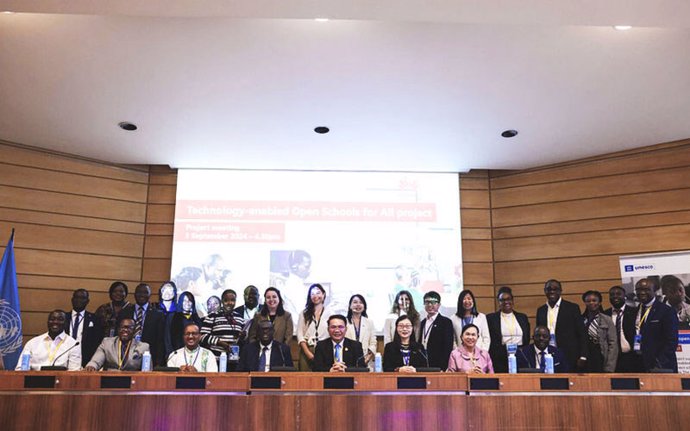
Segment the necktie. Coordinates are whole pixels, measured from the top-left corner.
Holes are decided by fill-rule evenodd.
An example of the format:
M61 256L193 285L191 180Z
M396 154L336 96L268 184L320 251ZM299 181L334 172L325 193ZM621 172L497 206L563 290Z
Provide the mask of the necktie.
M262 350L262 352L260 356L259 361L258 371L263 372L266 370L266 359L267 361L266 354L267 350L268 352L268 347L264 346Z
M336 344L335 347L335 361L338 362L342 362L341 358L341 354L340 350L341 348L340 344Z
M616 310L616 329L618 334L620 335L621 331L622 323L622 319L623 315L622 314L622 310Z
M77 335L80 322L81 318L81 314L77 314L76 318L73 325L72 334L71 334L74 339L77 339Z
M142 329L142 325L143 311L142 307L138 306L137 305L137 309L135 317L135 336L137 335L141 335Z
M543 352L539 352L539 364L540 370L544 371L545 369L545 361L544 352L542 351Z

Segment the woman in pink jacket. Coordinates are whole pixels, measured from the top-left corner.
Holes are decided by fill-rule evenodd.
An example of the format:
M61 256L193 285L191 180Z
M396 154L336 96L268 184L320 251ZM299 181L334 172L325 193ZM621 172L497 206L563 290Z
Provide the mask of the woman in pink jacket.
M479 330L477 326L473 324L469 324L462 328L461 337L461 344L452 352L450 357L447 372L461 372L474 374L494 373L492 362L488 352L477 347L476 346L479 335Z

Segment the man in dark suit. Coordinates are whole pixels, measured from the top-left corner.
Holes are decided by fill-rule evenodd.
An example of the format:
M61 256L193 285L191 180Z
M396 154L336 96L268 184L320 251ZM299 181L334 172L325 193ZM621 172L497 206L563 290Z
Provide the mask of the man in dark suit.
M565 300L561 298L562 289L561 284L558 280L550 279L545 284L544 291L548 302L537 309L536 325L548 326L551 336L551 345L555 345L565 356L569 369L573 371L584 368L586 364L587 352L587 337L580 308L577 304Z
M361 343L345 338L347 321L345 316L335 314L329 317L328 322L328 330L330 338L318 342L315 348L312 371L344 372L349 367L353 367L364 366L363 361L364 356Z
M533 344L519 347L516 356L518 369L526 368L541 369L542 372L545 372L545 353L553 355L555 373L567 373L569 370L568 365L560 350L555 347L549 345L550 337L550 332L546 326L536 326L533 337Z
M80 347L82 354L82 367L86 366L100 344L103 338L103 329L99 320L94 314L84 310L89 303L89 292L84 289L78 289L73 292L71 300L73 308L72 312L66 315L65 332L80 343Z
M635 324L638 308L632 307L626 305L626 291L620 286L614 286L609 289L609 301L613 307L604 311L604 313L611 317L614 322L618 336L618 341L619 353L616 366L616 372L625 373L638 373L643 371L643 368L640 355L636 354L633 349L636 330Z
M646 279L640 279L635 286L635 293L640 304L636 319L637 334L640 338L639 349L642 359L644 370L649 372L655 369L667 369L677 373L676 351L678 344L678 316L671 307L662 303L653 293L653 283Z
M427 316L421 323L420 328L419 341L425 348L427 352L429 367L435 367L444 370L448 367L449 358L453 348L454 333L453 324L451 320L441 315L439 311L441 304L441 297L436 291L429 291L424 296L424 305Z
M282 366L287 367L294 367L291 357L290 348L284 344L274 340L274 327L270 320L259 321L257 330L258 340L248 344L243 347L241 353L237 371L269 371L274 367Z
M149 302L151 294L151 289L149 285L142 283L136 287L134 295L136 303L134 307L128 307L120 312L120 320L125 319L132 319L135 323L134 338L140 337L140 340L148 344L152 358L152 365L157 365L164 366L166 359L164 349L165 316L159 311L154 308Z

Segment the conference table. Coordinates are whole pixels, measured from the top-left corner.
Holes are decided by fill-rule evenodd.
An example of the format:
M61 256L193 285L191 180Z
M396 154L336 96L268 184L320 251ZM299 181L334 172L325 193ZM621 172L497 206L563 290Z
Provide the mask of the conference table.
M166 372L127 372L1 371L0 376L0 422L2 429L129 430L365 430L536 429L645 430L690 429L690 374L498 374L477 376L455 373L398 374L394 373L311 373L295 372L198 374Z

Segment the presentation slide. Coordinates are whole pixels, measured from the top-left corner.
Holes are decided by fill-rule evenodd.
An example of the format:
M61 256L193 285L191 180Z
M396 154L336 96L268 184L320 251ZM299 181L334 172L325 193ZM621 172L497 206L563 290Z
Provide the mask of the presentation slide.
M409 290L419 311L423 310L422 298L425 292L434 290L441 294L444 314L454 313L458 294L462 289L459 186L458 174L207 170L179 169L178 178L171 277L181 290L194 293L199 313L205 316L210 298L229 288L238 292L238 306L243 303L242 292L247 285L257 285L262 295L266 287L273 286L281 291L285 307L295 321L306 305L308 286L319 282L327 292L326 305L329 313L346 313L350 296L359 292L367 301L369 315L380 333L397 291Z

